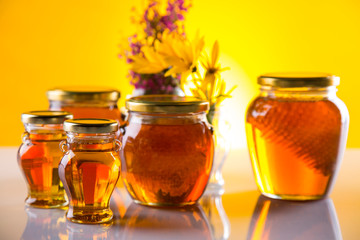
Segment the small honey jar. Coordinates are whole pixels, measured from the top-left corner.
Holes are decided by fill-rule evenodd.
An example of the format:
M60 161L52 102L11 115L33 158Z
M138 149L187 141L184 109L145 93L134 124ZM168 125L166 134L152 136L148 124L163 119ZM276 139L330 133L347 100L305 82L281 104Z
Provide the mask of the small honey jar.
M21 118L25 128L25 132L22 137L23 142L19 149L17 157L19 165L27 182L28 196L25 201L27 206L42 208L59 208L67 205L67 201L62 183L60 181L58 173L58 166L63 155L59 147L60 142L67 138L63 128L63 121L73 118L70 113L61 111L30 111L22 114Z
M345 149L348 131L349 119L348 111L345 105L336 95L339 78L329 74L305 73L280 73L263 75L258 78L258 82L261 86L260 95L251 102L248 108L246 118L246 129L248 145L253 168L258 187L263 195L273 198L292 200L312 200L324 198L331 192Z
M102 119L74 119L65 121L64 126L67 136L67 140L62 142L61 146L65 154L62 159L59 166L59 175L70 201L69 208L66 214L67 219L73 222L80 223L102 223L111 221L113 214L109 207L110 198L120 175L120 160L118 154L121 145L115 136L118 129L118 122L114 120Z
M146 205L165 206L169 205L178 206L194 204L202 195L208 182L213 160L214 146L212 131L206 119L206 112L209 107L208 102L189 97L184 97L169 95L143 95L145 96L134 97L126 101L126 106L129 111L128 123L123 132L123 146L120 152L122 163L122 179L128 191L135 202Z
M123 118L119 109L118 108L117 103L120 97L120 92L114 89L103 87L78 86L80 87L64 87L52 89L47 91L47 97L49 101L49 110L59 110L71 112L74 116L75 119L82 118L93 118L112 119L117 121L121 124L123 122Z

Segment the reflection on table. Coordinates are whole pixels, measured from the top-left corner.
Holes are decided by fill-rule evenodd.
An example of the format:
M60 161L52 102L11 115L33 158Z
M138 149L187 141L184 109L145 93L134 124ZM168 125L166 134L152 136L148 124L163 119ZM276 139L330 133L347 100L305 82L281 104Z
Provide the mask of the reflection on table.
M66 239L67 233L66 225L65 210L59 209L42 209L27 207L25 207L25 211L27 214L27 224L23 233L21 237L22 240L27 240L50 239Z
M341 233L335 209L331 199L327 199L316 201L306 201L308 202L275 200L260 196L254 211L249 229L247 238L248 240L267 239L274 239L279 240L284 239L288 240L295 239L316 239L323 240L342 239Z
M213 239L218 240L225 240L229 238L230 234L230 223L227 216L222 204L222 192L207 192L200 200L199 204L202 206L203 211L204 211L210 226L213 238Z
M22 236L23 240L42 239L113 239L184 239L208 240L213 239L228 239L230 231L230 225L222 205L221 194L212 194L204 195L199 203L193 206L179 208L151 207L135 204L127 193L124 188L117 188L113 194L110 205L114 215L113 221L107 224L102 224L90 225L73 223L66 220L65 215L66 210L56 209L47 209L25 208L28 217L26 226Z

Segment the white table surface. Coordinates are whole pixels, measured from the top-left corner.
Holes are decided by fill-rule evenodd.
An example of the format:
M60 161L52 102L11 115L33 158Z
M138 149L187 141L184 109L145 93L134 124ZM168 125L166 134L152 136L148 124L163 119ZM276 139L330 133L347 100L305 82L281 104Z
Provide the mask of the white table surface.
M0 147L0 215L0 240L25 239L187 239L221 239L221 235L230 239L272 239L276 240L287 239L342 239L351 240L360 239L360 150L354 149L347 149L333 192L328 199L303 203L273 200L260 196L255 184L248 155L246 150L232 150L224 167L225 189L225 194L221 197L208 196L212 201L210 214L204 201L195 208L184 211L143 207L132 203L125 190L120 187L115 190L111 203L111 207L114 213L115 219L111 225L86 225L70 223L64 218L65 210L48 210L29 208L24 208L24 200L26 196L26 186L17 164L16 155L17 148L11 147ZM226 215L230 223L226 225Z

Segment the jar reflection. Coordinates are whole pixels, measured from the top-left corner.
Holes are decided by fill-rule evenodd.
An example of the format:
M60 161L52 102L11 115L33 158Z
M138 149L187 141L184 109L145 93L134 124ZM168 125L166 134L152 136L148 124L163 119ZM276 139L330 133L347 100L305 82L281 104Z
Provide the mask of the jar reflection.
M335 209L331 199L326 199L317 201L305 202L285 201L272 199L262 196L260 196L254 211L249 229L247 238L248 240L263 239L274 239L278 240L285 239L342 239L342 237Z
M125 225L122 240L135 239L139 240L144 239L156 239L160 240L162 239L166 240L171 239L189 239L204 240L213 239L211 233L208 222L204 213L199 205L195 205L181 208L159 208L149 207L132 203L129 207L124 217Z
M65 239L70 240L89 239L94 240L113 239L115 238L110 238L110 233L111 223L99 224L93 225L95 224L81 224L75 223L68 221L66 221L66 226L68 234L68 238Z
M66 222L65 211L61 209L39 209L27 207L25 210L28 217L26 226L21 238L23 240L53 239L55 240L60 239L67 239L67 234L65 222Z
M213 239L218 240L224 240L229 238L231 226L228 218L222 204L222 194L217 191L211 192L213 193L206 192L200 200L199 204L201 205L210 225L213 237Z

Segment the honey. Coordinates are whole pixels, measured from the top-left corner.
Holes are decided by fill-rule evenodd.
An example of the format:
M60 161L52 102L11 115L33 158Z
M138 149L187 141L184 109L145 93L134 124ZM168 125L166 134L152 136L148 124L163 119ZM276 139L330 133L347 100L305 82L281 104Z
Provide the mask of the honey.
M49 107L50 110L58 110L67 111L72 113L76 119L81 118L89 118L108 119L112 119L117 121L122 125L124 118L121 113L117 106L117 102L120 97L120 92L114 89L107 88L101 87L80 87L65 87L52 89L47 92L47 96L50 104Z
M22 119L25 125L26 131L23 136L23 143L19 149L18 156L18 162L21 169L26 180L28 189L28 196L25 202L27 206L42 208L56 208L66 206L67 202L64 189L58 174L58 166L62 156L62 153L59 148L59 143L67 137L63 129L63 121L72 117L70 113L65 112L41 111L34 111L22 114Z
M253 100L248 109L246 120L246 131L251 159L258 187L263 194L270 197L284 199L304 200L319 199L324 197L330 192L342 159L346 141L348 125L348 115L346 107L335 95L335 88L324 88L301 89L297 85L297 89L287 88L263 88L260 96ZM294 84L299 78L295 77L291 80L279 77L283 81L289 81ZM317 81L310 78L302 77L302 81Z
M177 108L181 110L180 102L190 101L182 98L169 100L167 96L154 98L145 96L130 100L128 107L130 111L128 123L123 139L123 147L121 151L122 167L122 178L127 189L134 200L139 203L149 205L187 205L195 203L203 193L208 182L213 160L214 145L211 131L207 123L204 110L200 108L198 112L192 114L193 109L188 109L189 113L175 113ZM141 100L145 104L149 104L147 109L158 109L154 112L146 113L140 109L143 105L135 105ZM193 102L196 110L202 102ZM170 113L167 107L172 108Z
M78 223L102 223L111 221L113 214L109 207L110 198L120 175L120 160L118 154L120 144L116 138L115 133L118 127L117 121L100 119L77 119L65 122L65 129L67 132L67 144L63 143L63 147L66 152L63 157L59 167L59 173L61 180L64 184L65 189L70 201L69 208L66 215L68 220Z

